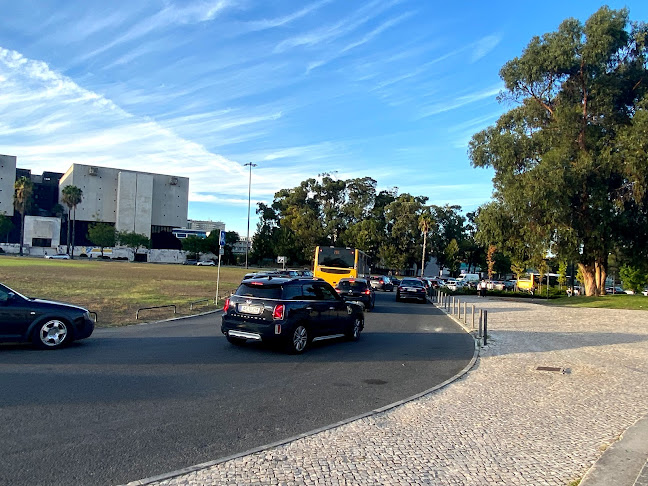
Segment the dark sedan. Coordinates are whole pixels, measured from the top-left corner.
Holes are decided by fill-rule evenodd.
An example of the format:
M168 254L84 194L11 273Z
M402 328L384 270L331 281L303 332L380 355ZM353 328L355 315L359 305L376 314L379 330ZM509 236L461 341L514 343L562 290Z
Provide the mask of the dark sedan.
M369 311L375 307L375 292L367 280L359 278L341 278L335 289L342 298L346 301L358 301L363 303L365 309Z
M424 283L419 278L404 278L396 290L396 301L404 299L413 299L418 300L424 303L427 302L427 291Z
M94 323L87 309L69 304L25 297L0 283L0 342L11 342L32 341L35 346L45 349L51 349L58 348L72 341L86 338L90 336L94 329Z

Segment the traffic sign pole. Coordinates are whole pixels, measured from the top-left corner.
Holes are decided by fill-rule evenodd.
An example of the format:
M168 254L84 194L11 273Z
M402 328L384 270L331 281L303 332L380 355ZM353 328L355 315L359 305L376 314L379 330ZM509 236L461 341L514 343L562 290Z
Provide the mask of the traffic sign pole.
M219 244L218 267L217 276L216 295L214 301L215 305L218 306L219 283L220 277L221 257L225 243L225 231L220 231Z

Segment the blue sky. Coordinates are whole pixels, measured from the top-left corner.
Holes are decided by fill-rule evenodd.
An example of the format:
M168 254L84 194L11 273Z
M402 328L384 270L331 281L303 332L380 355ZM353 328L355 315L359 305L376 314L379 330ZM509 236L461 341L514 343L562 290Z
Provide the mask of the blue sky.
M432 204L459 204L468 212L491 198L491 171L471 168L466 148L471 135L493 123L509 106L495 101L502 84L497 72L506 61L520 54L532 36L555 30L561 21L569 16L584 20L603 4L591 1L497 2L436 2L429 0L350 1L346 0L292 1L213 0L195 1L29 1L0 0L0 153L18 156L18 165L38 173L47 170L64 172L74 162L190 177L189 218L225 221L227 229L246 235L249 172L242 165L252 161L252 228L256 227L255 201L271 202L275 192L327 171L342 179L370 176L377 180L379 189L398 187L398 191L427 196ZM648 2L607 2L612 8L629 7L631 20L648 20Z

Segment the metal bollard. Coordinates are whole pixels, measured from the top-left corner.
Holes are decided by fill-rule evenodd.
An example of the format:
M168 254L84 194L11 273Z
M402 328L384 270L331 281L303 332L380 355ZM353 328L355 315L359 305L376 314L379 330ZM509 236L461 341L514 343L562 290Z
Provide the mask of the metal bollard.
M481 338L482 338L482 326L483 310L480 309L479 317L478 332L478 337Z
M487 314L488 316L486 309L484 312L484 328L483 341L483 345L486 346L487 344L488 321Z
M475 329L475 306L476 305L472 304L472 310L471 314L472 322L472 329Z
M464 319L464 326L467 322L467 302L464 301L464 313L463 311Z
M461 320L461 303L459 299L457 299L458 311L457 315L459 320Z

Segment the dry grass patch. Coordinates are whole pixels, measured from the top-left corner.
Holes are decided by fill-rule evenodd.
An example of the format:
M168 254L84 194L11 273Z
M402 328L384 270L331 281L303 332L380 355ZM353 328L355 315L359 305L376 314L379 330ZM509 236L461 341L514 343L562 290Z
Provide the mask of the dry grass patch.
M217 267L211 267L102 261L98 260L49 260L24 257L0 256L0 282L27 296L57 300L83 306L98 314L100 326L116 326L136 322L135 315L138 308L160 305L175 304L179 315L194 314L215 308L213 302L216 291ZM236 288L244 274L251 270L238 267L221 267L219 293L221 298ZM171 308L157 311L142 311L140 321L161 319L174 316ZM210 307L202 303L190 312L190 303L202 299L211 299Z

